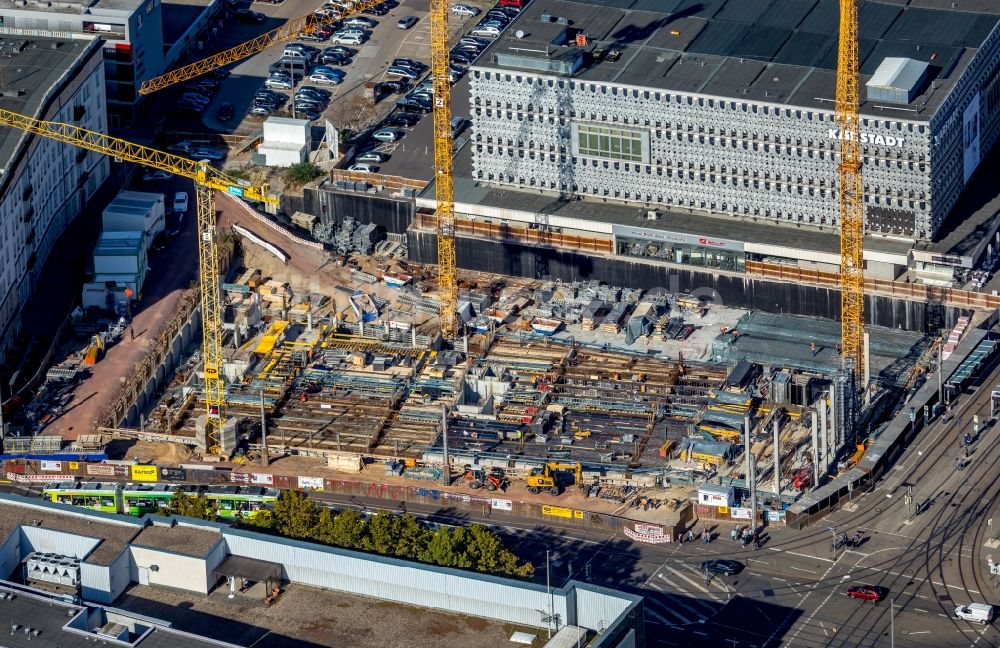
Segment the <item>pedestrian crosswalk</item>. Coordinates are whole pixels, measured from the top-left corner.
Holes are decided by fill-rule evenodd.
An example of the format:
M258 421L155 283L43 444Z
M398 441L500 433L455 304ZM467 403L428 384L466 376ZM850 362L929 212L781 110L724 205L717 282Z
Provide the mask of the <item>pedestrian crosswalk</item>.
M704 576L694 565L678 564L676 565L664 565L646 584L647 590L644 607L647 622L658 625L675 626L702 622L713 617L728 603L729 591L717 578L713 578L706 584Z

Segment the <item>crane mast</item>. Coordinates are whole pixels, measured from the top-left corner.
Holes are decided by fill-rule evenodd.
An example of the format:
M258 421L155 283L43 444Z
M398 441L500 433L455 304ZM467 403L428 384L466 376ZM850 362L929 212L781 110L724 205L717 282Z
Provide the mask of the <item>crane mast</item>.
M856 0L840 0L839 42L835 118L840 130L841 161L838 169L839 183L841 322L842 328L842 354L845 369L850 369L852 364L859 386L864 372L864 191L859 132L858 24Z
M439 269L439 315L442 337L446 340L453 340L457 334L457 289L452 151L449 63L448 48L447 0L431 0L430 7L431 31L431 72L433 76L434 104L433 117L436 213L437 217L437 257Z
M0 109L0 125L107 155L118 161L130 162L165 171L193 180L196 186L199 272L203 334L202 357L205 377L204 396L208 418L207 447L214 453L219 431L224 416L225 388L220 370L222 365L222 310L219 285L218 254L216 239L216 216L213 192L219 190L251 200L275 204L277 199L266 194L267 187L244 184L211 167L206 161L196 161L69 124L39 120L22 114Z

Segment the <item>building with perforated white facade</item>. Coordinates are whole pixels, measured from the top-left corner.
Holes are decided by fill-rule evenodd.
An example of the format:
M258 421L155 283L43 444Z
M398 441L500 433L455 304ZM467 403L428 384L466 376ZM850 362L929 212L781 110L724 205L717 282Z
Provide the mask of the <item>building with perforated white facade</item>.
M626 0L610 3L581 0L534 0L471 67L472 179L484 186L503 187L712 216L834 232L838 226L837 175L839 138L856 136L863 143L867 234L914 242L932 240L979 165L1000 136L1000 4L987 0L965 0L956 9L950 0L860 1L861 133L841 133L834 120L838 9L833 0Z

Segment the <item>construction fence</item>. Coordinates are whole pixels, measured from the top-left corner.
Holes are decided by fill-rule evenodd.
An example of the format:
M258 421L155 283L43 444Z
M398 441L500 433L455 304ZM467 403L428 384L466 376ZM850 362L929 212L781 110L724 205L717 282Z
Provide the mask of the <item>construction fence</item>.
M1000 305L1000 296L972 291L919 284L869 278L865 280L865 293L891 296L910 301L940 303L959 308L996 310ZM800 268L792 266L751 261L746 261L746 273L760 278L796 283L805 283L834 288L839 287L839 274Z
M40 486L47 483L66 481L127 482L260 486L308 493L318 500L328 499L324 495L347 496L351 498L370 498L399 503L402 510L406 504L417 504L477 512L488 518L507 516L535 519L557 526L598 529L644 541L642 535L660 538L659 542L669 542L691 523L694 513L691 502L684 502L672 517L674 524L658 525L638 522L621 516L555 505L520 501L508 498L503 492L486 493L479 491L464 493L439 489L432 483L408 485L315 476L272 474L262 467L259 471L237 472L228 467L198 467L190 466L168 467L109 461L99 463L80 461L64 461L11 459L3 462L4 478L16 484Z
M611 239L579 236L549 229L521 227L496 222L476 221L455 217L455 233L459 236L505 240L532 245L551 247L605 254L611 254L613 250L613 243ZM430 231L437 231L437 215L419 212L414 216L414 228Z

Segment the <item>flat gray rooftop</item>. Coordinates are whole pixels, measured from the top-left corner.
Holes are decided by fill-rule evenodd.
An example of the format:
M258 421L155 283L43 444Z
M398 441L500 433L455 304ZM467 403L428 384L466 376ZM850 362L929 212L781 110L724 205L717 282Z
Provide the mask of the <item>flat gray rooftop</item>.
M26 594L20 590L0 587L0 591L13 592L13 598L0 602L5 621L22 626L17 632L5 633L1 643L6 648L92 648L101 644L97 635L65 631L64 627L71 619L70 612L78 612L84 608L37 596ZM224 648L232 644L222 644L216 641L208 641L196 636L173 631L163 627L152 626L153 631L134 645L138 648ZM37 637L24 634L23 627L33 628L40 631ZM149 623L139 619L139 623Z
M577 79L616 83L636 86L832 110L836 84L839 9L837 0L534 0L488 50L478 67L496 66L494 54L512 54L529 59L556 60L574 57L580 50L572 42L579 31L588 37L583 67L574 75ZM954 9L952 0L861 0L859 4L859 54L862 87L886 57L904 57L931 63L923 90L905 110L882 109L886 102L879 102L879 111L862 96L861 112L878 116L929 120L1000 19L1000 3L993 0L961 0ZM620 50L618 60L600 59L600 51ZM520 40L513 35L519 30L524 34Z
M0 108L31 116L36 116L46 96L63 74L73 67L94 42L90 40L15 37L8 35L0 35L0 55L3 61L3 72L0 90L5 93L0 98ZM24 132L3 127L0 131L0 173L11 164L11 157Z
M101 540L99 544L84 558L82 562L100 565L109 565L125 550L131 540L140 532L143 523L138 520L109 514L97 514L89 510L86 515L73 514L74 509L69 505L45 503L35 499L19 498L30 504L30 507L7 502L0 502L0 542L5 541L18 526L36 526L44 529ZM17 496L8 495L8 499L18 500ZM0 574L0 578L6 577L6 574ZM35 508L40 505L45 509Z

